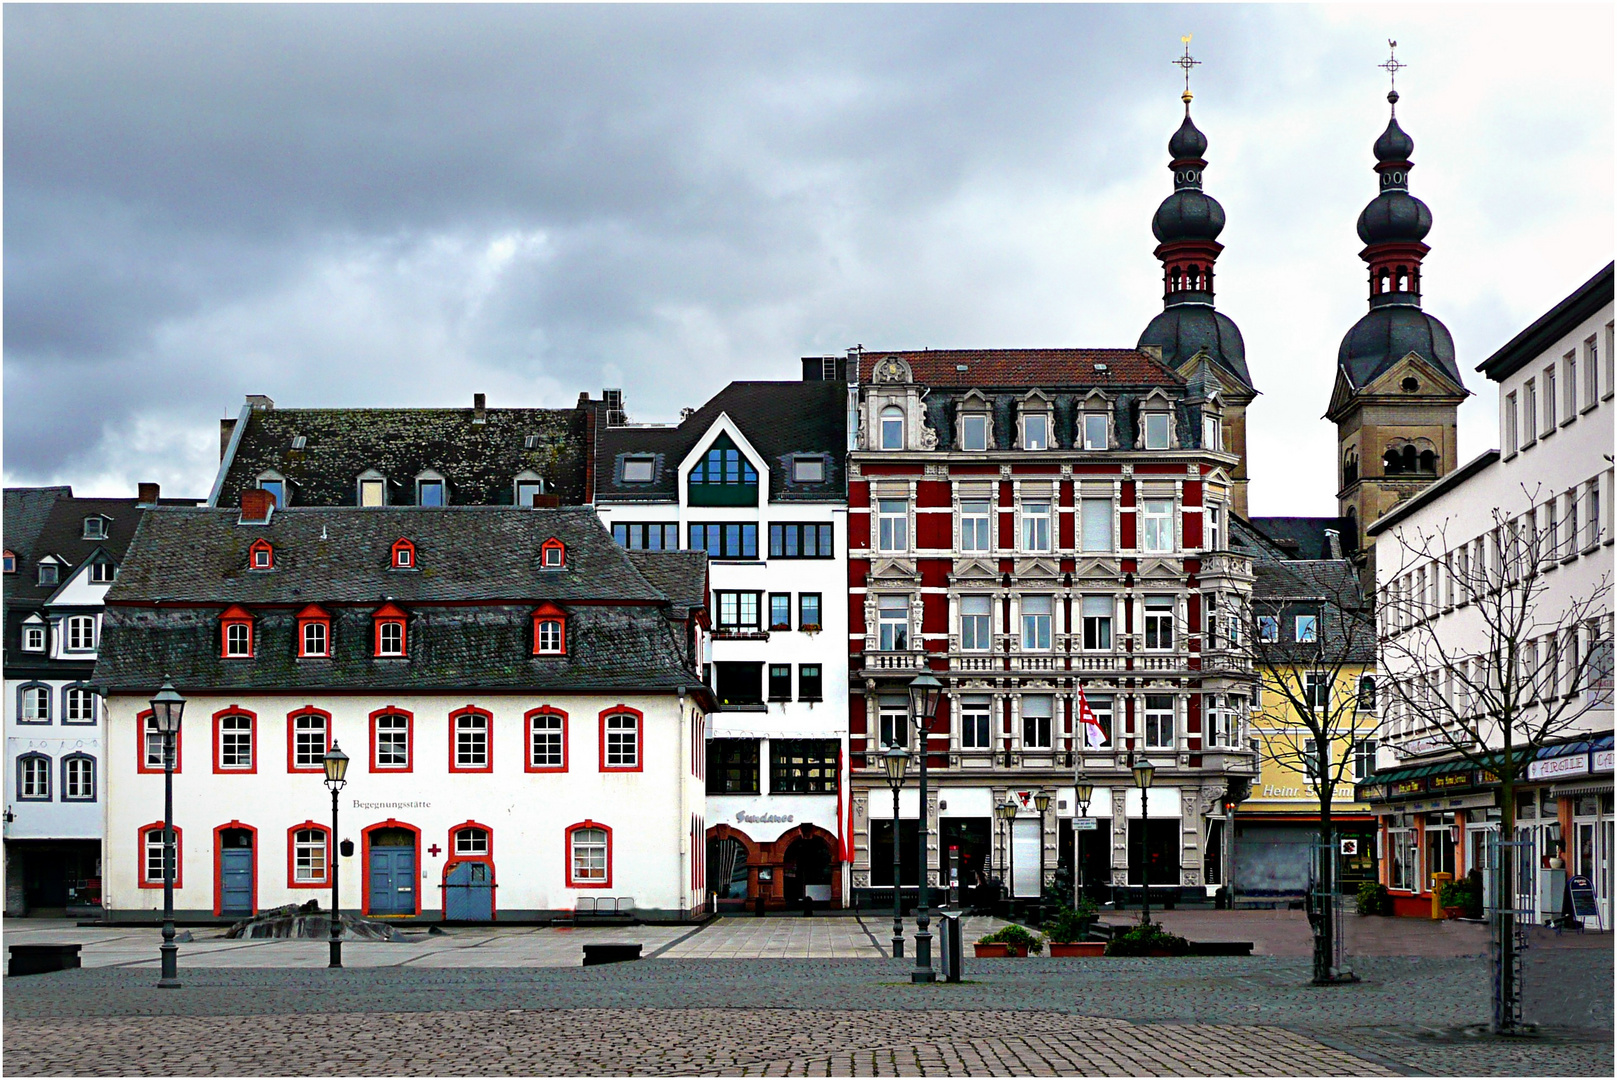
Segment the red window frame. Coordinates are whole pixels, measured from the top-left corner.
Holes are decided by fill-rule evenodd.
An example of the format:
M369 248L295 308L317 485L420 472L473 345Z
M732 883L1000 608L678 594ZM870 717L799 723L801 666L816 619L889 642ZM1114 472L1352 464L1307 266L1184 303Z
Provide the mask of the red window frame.
M456 862L484 862L492 864L494 847L492 828L476 820L468 820L448 829L448 845L446 855L446 868ZM482 854L468 855L459 854L456 849L457 834L469 828L482 829L488 835L488 850Z
M409 710L393 707L384 707L371 713L369 719L370 743L370 768L373 773L412 773L415 759L413 744L415 721L414 713ZM378 759L377 721L381 716L399 715L406 718L406 752L407 764L402 767L394 765L380 765Z
M162 775L164 771L161 765L148 767L146 760L145 747L145 739L148 724L155 720L154 711L147 709L137 714L135 729L136 733L137 773ZM183 726L181 731L175 734L175 761L173 773L180 773L183 760Z
M287 828L286 839L287 863L287 887L297 889L314 889L329 888L331 883L332 861L336 853L334 848L330 826L310 819ZM295 860L296 856L295 833L307 829L315 829L325 836L326 857L324 877L318 881L297 881L295 877Z
M329 751L333 738L333 727L331 713L313 706L307 706L288 713L286 721L287 743L287 772L292 773L324 773L323 763L318 762L312 767L296 766L296 720L300 717L316 715L322 717L325 723L324 740L324 751Z
M568 888L588 889L593 888L611 888L613 876L613 832L610 826L588 819L566 827L564 834L564 853L566 884ZM606 833L606 877L604 881L579 881L573 877L573 837L576 832L584 828L601 829Z
M140 827L137 833L138 868L137 879L137 887L145 889L163 889L163 883L160 877L155 881L149 881L146 876L146 856L147 838L150 832L155 831L161 832L165 824L160 820ZM174 829L175 837L175 875L173 886L177 890L183 886L184 853L183 840L183 829L176 825Z
M544 706L529 711L524 717L524 759L525 771L529 773L563 773L569 770L569 716L565 711L549 706ZM533 731L535 718L540 716L559 717L561 724L562 762L560 766L538 766L533 763Z
M214 916L222 916L222 862L222 833L228 829L242 829L252 834L253 866L252 880L251 911L255 914L259 911L258 898L258 878L257 865L259 852L258 829L237 820L214 827L214 891L213 912Z
M600 772L642 772L644 767L644 715L641 711L621 703L600 712L598 720L599 749L598 766ZM636 719L636 760L633 766L611 766L607 764L607 718L617 715L633 715Z
M392 603L388 603L373 613L373 655L382 658L404 658L408 656L408 638L407 617L404 611ZM400 651L396 653L382 653L381 648L381 632L383 624L396 623L400 626Z
M553 604L546 603L539 606L533 614L533 655L554 656L565 656L567 651L566 628L566 613ZM541 648L541 624L552 622L558 623L560 631L560 648L556 650L545 650Z
M390 552L390 567L394 569L414 570L418 568L417 554L415 545L407 539L401 538L392 545Z
M258 538L250 545L248 556L248 567L252 570L274 570L274 548L266 539ZM259 565L258 557L261 553L267 556L263 565Z
M566 567L566 545L557 538L551 537L541 545L540 554L540 569L562 569ZM553 551L559 553L558 561L554 563L550 562L550 555Z
M449 744L448 771L455 773L488 773L493 771L494 741L494 729L492 713L488 710L469 705L449 714ZM485 766L468 767L457 765L457 724L459 719L471 715L481 716L485 720L486 746Z
M328 658L332 656L333 650L332 620L328 612L317 605L311 604L300 611L296 617L296 635L297 657L302 658ZM309 623L323 623L326 631L326 652L317 654L306 652L304 630Z
M252 615L239 605L231 605L220 615L220 637L221 658L232 659L250 659L254 657L255 645L255 638ZM229 628L238 625L244 625L247 629L247 652L243 654L232 654L229 650Z
M257 747L257 737L259 733L259 721L256 713L233 705L213 714L213 773L218 774L256 774L259 760L259 753ZM252 721L251 735L250 739L252 765L247 768L223 766L221 757L222 745L222 719L235 716L244 716Z

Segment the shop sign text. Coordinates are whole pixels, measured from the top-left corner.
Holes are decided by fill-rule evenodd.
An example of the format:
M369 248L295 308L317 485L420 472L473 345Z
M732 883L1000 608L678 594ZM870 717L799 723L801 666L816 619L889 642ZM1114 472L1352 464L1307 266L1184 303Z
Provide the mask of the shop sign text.
M1583 775L1589 771L1589 756L1585 754L1568 755L1533 761L1528 764L1527 779L1534 780L1556 777Z

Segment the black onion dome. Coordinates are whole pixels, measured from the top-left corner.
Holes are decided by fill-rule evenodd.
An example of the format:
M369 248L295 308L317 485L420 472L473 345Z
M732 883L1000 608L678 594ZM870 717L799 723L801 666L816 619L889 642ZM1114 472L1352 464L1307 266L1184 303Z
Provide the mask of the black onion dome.
M1164 364L1174 369L1199 352L1205 351L1214 362L1250 388L1252 383L1245 359L1243 338L1233 321L1207 304L1173 304L1154 318L1141 335L1137 347L1154 346L1161 348Z
M1354 388L1365 387L1410 353L1415 353L1442 370L1458 385L1463 387L1464 382L1457 368L1454 345L1449 331L1439 320L1412 304L1391 304L1373 308L1352 327L1343 339L1339 351L1338 365Z
M1432 214L1426 204L1406 191L1390 189L1384 191L1367 205L1358 219L1357 229L1360 239L1367 244L1389 241L1421 241L1432 228Z
M1217 201L1200 190L1192 188L1180 188L1165 199L1153 217L1152 230L1158 241L1164 243L1180 240L1215 240L1225 226L1225 212Z
M1413 140L1399 125L1396 118L1392 118L1384 131L1374 144L1373 151L1378 161L1383 163L1409 161L1413 153Z
M1204 158L1208 143L1204 134L1197 129L1190 117L1187 109L1186 115L1181 125L1171 138L1168 146L1171 158L1175 160Z

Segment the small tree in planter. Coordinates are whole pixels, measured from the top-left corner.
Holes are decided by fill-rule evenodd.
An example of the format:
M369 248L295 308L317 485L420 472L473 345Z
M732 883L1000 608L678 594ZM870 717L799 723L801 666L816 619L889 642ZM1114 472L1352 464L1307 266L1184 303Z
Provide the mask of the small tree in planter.
M1357 915L1391 915L1393 911L1391 896L1386 886L1378 882L1364 882L1359 885L1357 896Z
M1088 941L1089 933L1094 924L1098 908L1095 902L1084 897L1075 908L1062 908L1045 928L1050 944L1052 956L1101 955L1101 943Z
M993 933L980 938L976 943L976 956L981 957L1006 956L1024 956L1042 952L1044 938L1019 925L1010 924Z
M1187 939L1164 930L1159 924L1140 922L1124 933L1113 937L1106 947L1105 956L1183 956L1188 954L1190 946Z

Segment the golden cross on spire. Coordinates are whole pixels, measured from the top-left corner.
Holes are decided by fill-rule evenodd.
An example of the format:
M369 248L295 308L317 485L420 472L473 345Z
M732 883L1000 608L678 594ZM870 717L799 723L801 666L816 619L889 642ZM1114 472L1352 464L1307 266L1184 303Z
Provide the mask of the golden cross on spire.
M1395 107L1398 97L1396 90L1396 75L1398 71L1408 66L1396 60L1395 50L1398 44L1395 40L1389 39L1389 60L1378 66L1385 70L1389 73L1390 81L1388 100Z
M1192 67L1200 64L1201 62L1193 59L1189 52L1189 44L1193 36L1188 34L1181 38L1185 50L1181 57L1170 62L1182 68L1185 80L1185 88L1182 97L1187 109L1193 97L1189 87L1189 81Z

